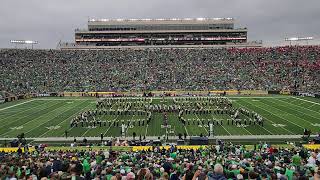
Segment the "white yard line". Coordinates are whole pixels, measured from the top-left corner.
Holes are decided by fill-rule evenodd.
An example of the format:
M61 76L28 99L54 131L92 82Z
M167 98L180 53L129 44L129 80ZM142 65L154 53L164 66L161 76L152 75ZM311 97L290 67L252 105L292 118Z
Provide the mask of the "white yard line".
M222 125L221 127L230 135L232 134Z
M303 99L293 96L291 97L297 99L298 99L302 101L308 102L314 104L320 105L320 103L318 103L311 101Z
M187 134L188 137L189 135L189 134L187 130L186 126L184 126L186 134Z
M14 107L24 104L34 101L34 99L20 103L10 106L0 109L0 111L1 111Z
M114 122L118 119L119 115L116 115L118 116L114 119L112 121L109 127L105 132L103 135L105 138L105 136L112 126L113 122Z
M317 119L319 118L306 113L300 111L300 113L301 113L314 118ZM292 105L297 106L300 110L300 106L286 102L287 101L278 100L278 101L286 103ZM303 119L301 120L308 122L312 124L314 122L311 122ZM298 110L290 107L287 108L294 110L295 111L296 111ZM301 119L300 117L297 118Z
M309 108L310 108L316 105L317 104L314 104L308 107Z
M259 109L261 109L268 112L269 114L270 112L266 110L261 108L262 107L256 106L256 105L249 102L246 103L248 103ZM283 127L279 127L281 128L292 134L296 134L291 131ZM273 124L277 124L276 123L265 117L262 117L265 119L273 123Z
M254 135L244 127L241 127L251 135Z
M231 134L222 124L221 126L230 136ZM214 121L214 119L215 119L213 115L211 113L211 115ZM215 133L214 131L213 133Z
M55 98L35 98L37 99L32 99L35 100L39 101L46 100L52 100L61 101L59 100L64 101L86 101L87 100L96 101L96 99L78 99L74 98L76 99L68 98L59 99Z
M288 98L285 96L281 97L283 96L233 96L235 97L231 96L227 96L225 97L230 99L237 98L235 99L240 98L241 99L242 98L246 99L259 98L263 98L261 99L268 98Z
M266 110L267 111L272 114L286 121L299 127L303 129L305 128L301 126L300 125L295 123L291 121L289 121L286 119L279 116L275 114L270 111ZM302 119L292 114L286 112L280 109L277 109L287 114L291 115L300 119ZM274 108L276 108L272 106L263 102L260 103L262 103L269 107Z
M7 121L10 122L5 124L4 123L1 125L5 126L10 125L20 120L26 118L24 117L28 117L31 115L26 115L21 117L20 117L13 121L9 121L11 122ZM23 126L29 122L27 122L21 125L18 126ZM56 104L52 104L51 106L48 107L51 107L57 104L59 103L57 103ZM47 106L46 108L39 110L42 111L44 110L47 109ZM12 131L11 129L10 131Z
M43 103L45 104L40 104L24 110L22 111L17 112L19 113L13 113L13 114L1 119L0 122L7 119L22 113L27 111L31 111L30 110L38 108L40 105L41 107L49 103L49 101L47 102ZM20 119L22 119L22 117L17 118ZM23 117L25 117L24 115Z
M74 115L81 112L85 109L89 107L88 106L91 104L89 103L88 105L78 111L74 114L72 115ZM67 130L68 132L74 128L75 127L72 127ZM63 136L65 133L62 134L62 135ZM66 118L64 121L67 120Z
M302 102L296 105L300 106L301 106L301 105L306 103L307 102Z
M57 126L63 123L67 120L72 117L78 113L79 113L79 111L81 111L89 105L86 105L85 107L78 111L68 117L56 125ZM49 132L53 130L52 128L51 130L47 131L39 136L40 137L42 137ZM79 106L83 104L82 103L78 105ZM76 108L77 106L73 107ZM72 107L71 109L73 109Z
M118 114L114 120L113 119L108 129L106 129L108 130L104 132L103 135L104 137L106 135L109 130L112 126L113 122L120 116ZM110 112L112 110L113 106L112 104L110 108L109 111Z
M129 128L131 125L133 118L135 115L133 115L126 130L126 135L128 132Z
M60 112L60 113L44 122L35 127L31 129L24 133L27 134L35 129L39 128L40 127L50 121L54 119L67 111L70 111L68 110L73 109L74 106L72 106L68 108L63 111ZM58 108L54 110L54 111L58 109L61 109L63 107L64 109L66 105L69 105L67 104L66 104L62 106L61 106ZM44 126L43 128L45 128Z
M81 137L83 137L92 129L87 127L88 128L82 135L81 133Z
M306 109L310 111L314 112L318 114L320 114L320 113L314 110L306 108L302 106L299 106L295 104L289 103L290 104L291 104L300 108ZM320 104L315 102L309 101L307 102L313 103L313 105L318 105ZM307 100L302 99L295 97L291 97L297 99L304 101L307 101Z
M42 116L38 116L38 117L27 122L19 126L25 126L25 125L30 123L41 118L46 115L52 113L52 111L50 111L46 113L41 115ZM2 136L11 132L12 131L14 131L14 129L12 129L10 130L5 133L1 134L1 136ZM56 105L59 103L55 104L51 105L53 106L48 106L51 107ZM17 121L15 121L11 123L9 124L11 124L15 122ZM47 109L46 107L45 109Z
M145 131L145 137L147 137L147 132L149 124L148 126L148 123Z
M201 123L203 127L207 133L208 135L209 133L207 129L206 129L202 123ZM200 119L197 114L195 114L199 122Z
M272 135L275 135L273 133L264 127L263 126L259 126L261 127ZM241 104L236 102L238 104L242 107L246 109L248 108L246 107ZM271 122L272 122L272 121L271 120Z
M272 132L265 128L266 127L261 126L261 127L272 135L274 135Z
M85 134L86 136L86 132L87 133L92 129L88 128L88 130L87 130L82 134L81 135L82 138ZM118 114L117 116L112 122L114 122L119 116ZM111 128L112 124L111 122L111 126L109 127L107 131ZM109 110L110 112L112 108L112 105ZM107 133L106 131L103 136Z

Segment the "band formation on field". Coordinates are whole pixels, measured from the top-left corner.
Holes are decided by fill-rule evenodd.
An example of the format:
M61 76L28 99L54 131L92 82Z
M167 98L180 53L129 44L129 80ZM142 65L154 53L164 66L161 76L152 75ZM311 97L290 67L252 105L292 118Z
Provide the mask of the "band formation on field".
M61 98L37 98L21 101L17 101L0 105L0 121L2 125L0 132L1 137L7 138L16 137L19 133L24 132L27 137L62 137L66 136L73 137L100 137L101 134L106 137L123 137L123 138L135 136L138 138L155 137L165 138L167 136L207 136L211 137L218 136L257 135L296 135L303 134L304 129L308 129L315 133L318 132L320 125L319 121L320 115L320 107L317 99L304 97L280 96L262 96L258 97L248 96L213 97L198 97L134 98L101 98L103 99L67 97Z

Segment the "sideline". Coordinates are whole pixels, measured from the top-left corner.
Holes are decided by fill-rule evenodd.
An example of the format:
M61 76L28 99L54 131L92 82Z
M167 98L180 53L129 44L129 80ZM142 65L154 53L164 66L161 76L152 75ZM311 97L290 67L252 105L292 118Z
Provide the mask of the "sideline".
M1 111L14 107L24 104L34 101L36 99L34 99L24 102L20 103L10 106L0 109L0 111Z

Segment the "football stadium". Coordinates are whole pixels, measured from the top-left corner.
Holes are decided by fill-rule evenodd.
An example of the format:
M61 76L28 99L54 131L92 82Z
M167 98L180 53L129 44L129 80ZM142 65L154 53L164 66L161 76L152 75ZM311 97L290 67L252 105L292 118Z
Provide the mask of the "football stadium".
M47 48L36 40L13 39L9 41L14 47L0 47L0 179L10 180L23 179L35 180L40 179L61 179L154 180L210 180L277 179L284 180L307 179L320 179L320 44L309 42L320 38L308 36L287 37L283 38L287 44L266 44L261 40L251 40L251 25L248 29L238 18L196 17L168 18L169 13L165 18L122 18L89 18L83 29L83 23L75 28L73 41L65 37L59 40L56 48ZM266 29L260 35L266 40L271 27L277 13L266 16L250 10L252 21ZM69 24L79 18L76 9L73 14L60 9L54 12L51 5L44 17L53 14L64 19L53 23ZM45 20L34 30L40 38L48 30L52 36L59 36L52 32L63 28L59 26L53 27ZM38 17L21 24L26 28L15 28L28 35L33 20L38 22L42 17ZM107 12L96 7L98 13L114 14L112 7L106 6ZM0 32L10 35L10 31L5 27ZM254 20L253 16L261 16L261 23ZM292 22L280 21L290 27ZM199 8L205 12L209 7ZM268 28L263 18L267 18ZM195 11L194 3L190 8ZM150 8L156 13L158 9Z

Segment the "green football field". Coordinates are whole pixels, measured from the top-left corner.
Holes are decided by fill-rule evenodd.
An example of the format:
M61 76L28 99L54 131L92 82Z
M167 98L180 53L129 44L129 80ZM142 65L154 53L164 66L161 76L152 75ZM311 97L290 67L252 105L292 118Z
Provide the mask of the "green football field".
M89 127L70 127L70 120L82 111L96 108L96 98L87 98L65 97L63 98L51 97L49 98L38 98L23 100L0 104L0 138L14 137L23 132L26 137L60 137L65 135L67 129L68 136L85 137L100 137L101 133L109 137L121 136L121 127L111 126L107 126L91 128ZM279 135L302 134L304 128L310 129L313 134L320 131L320 100L315 98L305 97L281 96L262 96L258 97L248 96L231 96L229 97L234 107L242 107L260 114L264 120L264 126L255 125L253 126L239 126L224 124L214 126L214 135ZM131 127L126 130L127 136L132 136L133 132L138 135L147 136L163 136L167 130L171 135L186 134L190 136L207 135L209 130L208 126L204 124L197 124L197 120L206 120L211 119L220 120L226 122L230 117L223 115L216 115L204 114L200 115L194 114L185 115L184 118L192 122L184 126L178 119L178 113L168 113L168 122L171 128L167 129L161 127L163 120L163 113L152 113L151 120L149 125L140 126L136 125ZM121 122L125 121L138 120L144 118L137 115L128 115L124 116L114 115L105 117L113 122ZM173 104L173 98L167 98L164 100L160 98L153 98L150 104L165 104L169 105Z

